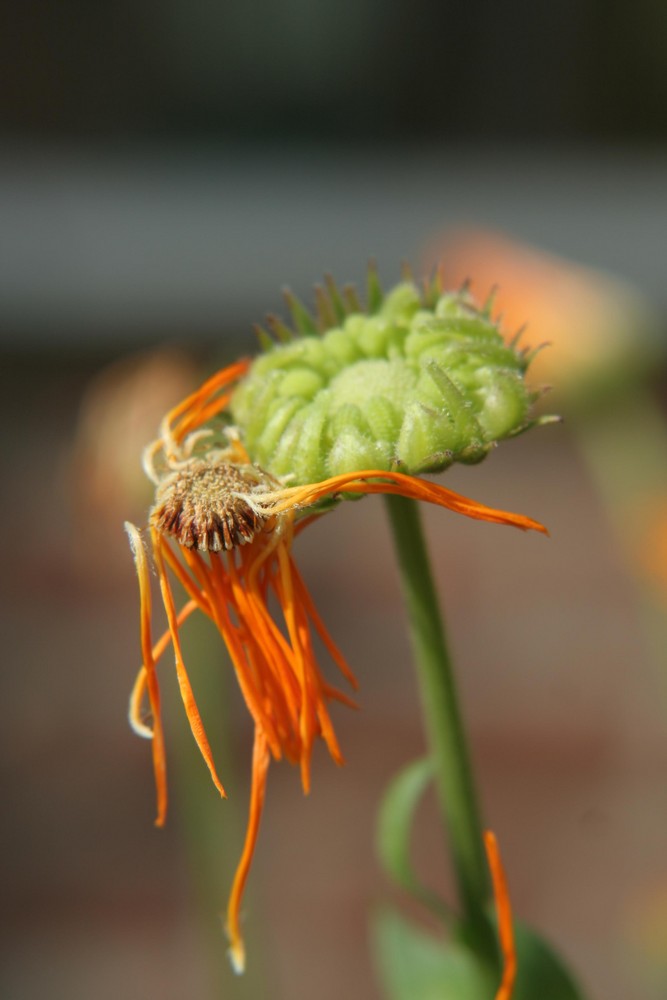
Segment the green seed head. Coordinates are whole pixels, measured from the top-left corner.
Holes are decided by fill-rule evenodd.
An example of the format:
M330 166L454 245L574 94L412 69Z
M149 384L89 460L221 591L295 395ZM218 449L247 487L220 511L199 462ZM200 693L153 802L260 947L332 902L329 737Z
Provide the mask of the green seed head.
M267 352L258 357L235 391L230 410L252 460L272 474L296 484L319 481L336 474L365 469L400 470L410 474L442 470L454 462L479 462L498 441L530 427L529 408L536 395L527 389L523 377L528 364L528 353L507 344L490 316L490 307L478 310L466 292L445 293L437 280L423 290L408 279L383 296L374 269L369 270L367 310L362 309L353 291L340 292L331 280L317 294L317 315L312 318L293 295L286 296L296 330L271 317L268 323L280 343L259 331Z

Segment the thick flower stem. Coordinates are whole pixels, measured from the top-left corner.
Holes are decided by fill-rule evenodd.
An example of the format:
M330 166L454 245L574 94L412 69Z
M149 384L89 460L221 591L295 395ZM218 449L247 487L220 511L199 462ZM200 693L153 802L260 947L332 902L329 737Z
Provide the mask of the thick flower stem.
M435 771L437 790L448 833L448 840L457 882L464 926L468 942L482 959L494 962L497 954L494 937L486 912L491 889L471 768L438 601L425 545L419 510L415 502L398 496L386 496L386 501L398 559L425 719L425 724Z

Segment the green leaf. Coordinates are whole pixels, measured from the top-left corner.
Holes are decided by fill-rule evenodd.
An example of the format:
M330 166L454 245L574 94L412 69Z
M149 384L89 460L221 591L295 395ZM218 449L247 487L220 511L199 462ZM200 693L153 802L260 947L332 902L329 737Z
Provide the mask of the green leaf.
M376 837L377 851L383 867L394 881L448 924L450 933L458 940L441 941L412 926L395 912L383 911L375 920L374 935L378 962L389 1000L428 1000L432 997L456 1000L492 1000L501 980L490 982L488 970L464 944L461 929L445 902L423 884L415 874L410 855L411 835L416 809L433 776L433 766L429 757L409 763L390 783L380 807ZM511 1000L583 1000L583 995L558 956L534 931L515 920L514 927L518 973ZM495 905L490 903L490 915L495 923Z
M490 1000L494 996L495 984L470 951L458 943L437 939L410 924L394 910L383 910L375 915L372 927L373 944L376 964L384 993L389 1000ZM535 994L532 1000L542 1000L541 994Z
M584 1000L584 995L575 983L562 961L545 941L529 928L515 921L514 933L517 956L517 977L511 1000Z
M451 913L443 900L421 883L414 871L410 857L410 842L415 811L422 796L434 776L431 758L423 758L409 764L390 783L380 807L376 835L376 845L379 858L387 873L403 888L443 919L451 920Z
M460 940L441 940L411 924L394 910L382 909L373 916L372 937L375 962L387 1000L493 1000L500 985L500 973L491 972ZM515 932L517 950L518 972L511 1000L584 1000L584 996L561 961L541 938L523 925L516 925Z

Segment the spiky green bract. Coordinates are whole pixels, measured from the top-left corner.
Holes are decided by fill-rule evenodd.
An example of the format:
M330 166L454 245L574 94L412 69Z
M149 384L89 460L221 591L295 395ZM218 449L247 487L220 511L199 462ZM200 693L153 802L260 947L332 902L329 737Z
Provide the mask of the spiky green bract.
M444 294L437 282L422 291L409 279L383 296L374 271L369 272L369 310L360 312L356 296L338 290L331 280L318 292L316 317L311 317L293 295L286 296L297 332L273 318L268 323L281 341L257 358L239 385L231 402L231 415L253 460L275 476L290 477L290 484L316 482L338 474L362 469L399 470L412 474L442 470L454 462L478 463L496 442L529 427L528 412L535 395L525 387L526 354L507 344L486 311L478 310L465 291Z

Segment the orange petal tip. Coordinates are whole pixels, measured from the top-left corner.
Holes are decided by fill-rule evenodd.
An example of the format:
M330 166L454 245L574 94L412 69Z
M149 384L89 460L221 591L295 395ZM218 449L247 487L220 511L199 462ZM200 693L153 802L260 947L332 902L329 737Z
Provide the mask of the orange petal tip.
M228 950L229 959L235 974L242 975L245 970L245 950L243 942L239 940L233 943Z

